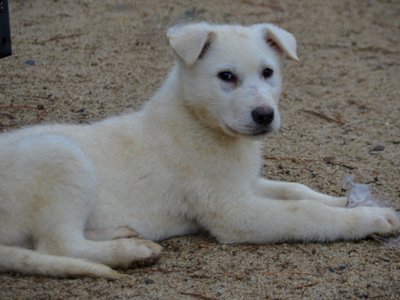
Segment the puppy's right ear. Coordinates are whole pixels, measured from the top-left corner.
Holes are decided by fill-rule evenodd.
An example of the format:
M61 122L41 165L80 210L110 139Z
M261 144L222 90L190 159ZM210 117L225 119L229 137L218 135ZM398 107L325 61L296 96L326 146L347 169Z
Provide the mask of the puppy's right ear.
M176 25L168 30L167 35L170 44L172 48L178 57L189 67L193 65L205 52L209 46L211 39L212 35L211 26L207 23L198 23L196 24Z

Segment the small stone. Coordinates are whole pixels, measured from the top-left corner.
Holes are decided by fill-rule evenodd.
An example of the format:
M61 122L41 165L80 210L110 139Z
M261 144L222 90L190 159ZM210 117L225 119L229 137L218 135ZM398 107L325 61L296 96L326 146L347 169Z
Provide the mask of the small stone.
M369 150L369 153L373 155L379 154L377 153L385 150L384 145L377 145L375 146Z
M330 267L328 268L330 272L339 274L344 273L342 272L348 268L348 266L346 265L341 265L334 267Z
M35 65L35 61L30 59L30 60L25 61L25 64L30 65L28 66L32 66Z
M156 282L154 280L147 278L144 280L144 283L147 285L153 284Z
M207 12L207 10L203 9L198 9L197 7L193 7L189 9L187 9L184 13L185 17L189 19L194 19Z

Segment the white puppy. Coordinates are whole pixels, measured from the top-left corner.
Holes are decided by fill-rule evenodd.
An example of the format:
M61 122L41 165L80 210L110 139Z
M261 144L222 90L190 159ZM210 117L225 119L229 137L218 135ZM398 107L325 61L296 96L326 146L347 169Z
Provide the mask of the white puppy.
M56 125L32 127L0 135L0 270L60 276L88 275L116 279L121 275L110 268L126 268L136 261L158 259L161 248L150 240L157 241L173 236L189 234L205 228L221 243L268 243L282 241L330 241L338 239L359 239L375 233L388 234L399 230L400 224L393 209L374 207L346 208L347 200L318 193L300 184L269 181L259 177L260 166L259 143L256 138L279 128L280 122L278 103L281 91L280 56L284 54L296 60L296 41L291 34L271 24L262 24L246 27L202 23L174 27L168 31L168 37L177 61L160 89L141 111L109 119L90 125Z

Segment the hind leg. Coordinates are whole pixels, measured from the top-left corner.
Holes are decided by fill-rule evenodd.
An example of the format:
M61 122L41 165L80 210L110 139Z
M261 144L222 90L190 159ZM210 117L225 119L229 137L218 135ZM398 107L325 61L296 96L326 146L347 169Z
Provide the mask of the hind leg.
M140 234L137 232L133 230L128 227L119 227L115 228L92 229L89 230L87 228L84 233L85 238L89 240L98 241L112 240L116 239L127 238L141 238Z
M24 174L29 174L23 193L29 200L27 201L31 208L29 214L30 223L29 227L32 232L36 250L40 252L48 254L81 258L113 267L127 268L134 262L142 260L155 260L160 256L161 247L154 243L137 238L122 238L114 240L94 241L84 238L84 232L86 221L96 202L97 190L95 173L91 164L79 147L67 139L59 136L41 136L24 143L29 143L22 148L29 149L29 153L21 154ZM130 232L121 229L110 233L118 237L125 235Z
M141 258L139 256L137 260L130 264L130 266L142 266L154 263L159 260L160 256L161 247L159 245L148 240L144 240L137 232L133 230L128 227L119 227L115 228L111 228L97 229L85 230L84 234L86 239L94 241L107 241L121 239L130 239L129 244L134 242L140 245L148 248L151 252L147 257ZM122 241L118 243L128 243ZM120 267L124 267L122 264Z
M161 251L161 246L151 241L135 238L125 238L107 241L92 241L81 238L77 238L76 236L71 239L59 239L49 238L43 239L39 242L37 250L43 253L81 258L83 258L95 262L104 264L114 268L128 268L138 263L142 262L146 264L155 262L159 259Z

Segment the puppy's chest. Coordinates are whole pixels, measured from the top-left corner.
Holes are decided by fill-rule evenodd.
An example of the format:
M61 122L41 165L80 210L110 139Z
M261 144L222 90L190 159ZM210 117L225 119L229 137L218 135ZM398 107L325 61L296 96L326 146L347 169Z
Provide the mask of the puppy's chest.
M189 153L182 153L170 162L170 171L175 173L179 179L180 178L186 181L200 180L204 182L216 183L220 184L226 181L235 182L250 179L258 175L260 166L260 160L257 151L238 151L232 151L232 149L228 149L225 151L219 149L216 151L211 148L207 150L197 149Z

